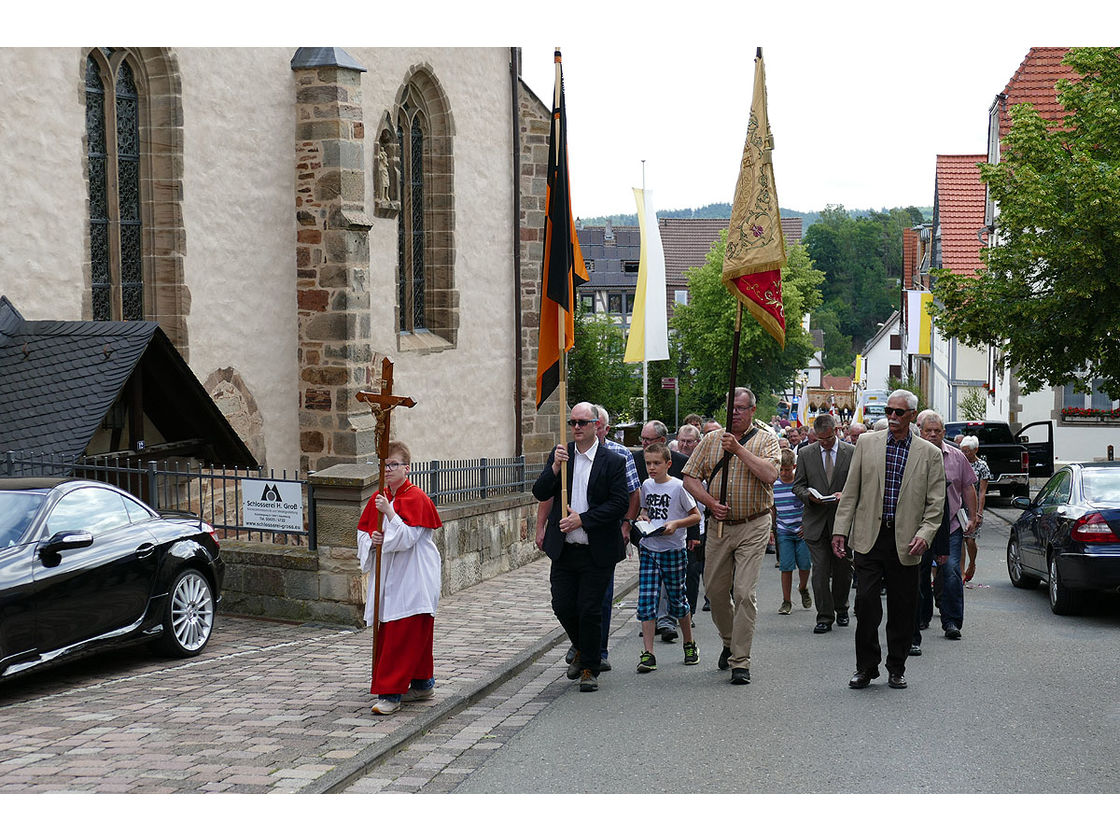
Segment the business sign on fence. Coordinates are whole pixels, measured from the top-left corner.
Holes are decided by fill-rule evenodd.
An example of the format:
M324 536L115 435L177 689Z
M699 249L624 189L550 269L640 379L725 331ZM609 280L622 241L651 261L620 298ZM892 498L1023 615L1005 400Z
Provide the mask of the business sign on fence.
M243 526L249 528L286 532L302 532L304 528L303 505L301 482L270 479L241 479Z

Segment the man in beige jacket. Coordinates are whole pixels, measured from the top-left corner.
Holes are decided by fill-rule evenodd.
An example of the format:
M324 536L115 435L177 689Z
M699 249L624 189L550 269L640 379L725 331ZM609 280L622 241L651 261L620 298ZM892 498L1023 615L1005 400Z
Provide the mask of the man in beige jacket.
M911 423L917 412L917 396L901 389L890 394L887 404L888 430L864 434L855 450L837 509L832 538L833 553L842 557L849 543L853 551L857 586L855 604L856 626L856 671L848 685L861 690L879 675L878 665L882 660L878 629L883 613L880 591L884 585L887 593L887 668L890 688L906 688L905 669L917 604L919 563L941 523L945 493L945 472L939 449L912 432Z

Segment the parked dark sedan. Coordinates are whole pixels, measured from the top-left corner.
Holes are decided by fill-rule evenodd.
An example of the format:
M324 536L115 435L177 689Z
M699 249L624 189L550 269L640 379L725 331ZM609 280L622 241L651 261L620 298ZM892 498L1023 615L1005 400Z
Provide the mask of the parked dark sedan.
M1017 497L1012 504L1025 511L1012 527L1007 550L1008 571L1012 584L1018 588L1033 589L1044 579L1048 581L1050 606L1054 613L1064 615L1076 613L1081 608L1085 592L1091 590L1120 591L1120 462L1087 462L1069 464L1056 472L1033 500Z
M0 678L110 645L146 640L163 653L184 658L199 654L211 638L224 570L212 526L195 519L165 518L128 493L101 482L52 478L0 479Z

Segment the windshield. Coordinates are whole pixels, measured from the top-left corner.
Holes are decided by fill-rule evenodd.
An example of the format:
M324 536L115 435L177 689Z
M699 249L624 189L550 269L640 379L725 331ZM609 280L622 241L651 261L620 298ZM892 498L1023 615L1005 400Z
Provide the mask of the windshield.
M1084 498L1093 503L1120 503L1120 469L1111 468L1107 469L1086 469L1082 471L1082 489Z
M41 493L6 491L0 493L0 549L19 544L46 496Z
M951 440L959 434L976 436L981 445L995 444L1011 444L1016 443L1008 427L1001 425L989 425L982 423L962 423L952 422L945 424L947 440Z

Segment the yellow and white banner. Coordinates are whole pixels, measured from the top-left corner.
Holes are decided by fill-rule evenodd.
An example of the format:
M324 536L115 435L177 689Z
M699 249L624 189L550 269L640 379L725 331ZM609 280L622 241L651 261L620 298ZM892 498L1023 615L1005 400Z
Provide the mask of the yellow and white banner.
M929 355L931 351L931 337L932 325L931 316L927 308L933 297L932 292L919 290L907 290L907 353L911 355Z
M624 357L626 363L669 359L665 259L651 191L635 188L634 192L637 204L641 246L638 276L630 327Z

